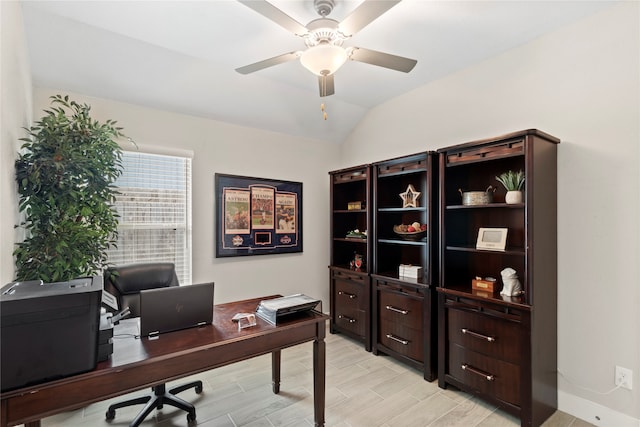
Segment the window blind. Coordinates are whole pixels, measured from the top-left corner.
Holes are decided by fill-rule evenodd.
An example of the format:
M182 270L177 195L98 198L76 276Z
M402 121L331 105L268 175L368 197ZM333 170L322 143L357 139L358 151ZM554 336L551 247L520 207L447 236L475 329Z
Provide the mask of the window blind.
M180 284L192 284L191 248L191 157L161 155L148 153L124 151L122 159L123 163L123 172L115 184L119 193L116 197L115 207L119 216L117 248L111 248L108 252L109 262L113 265L150 262L174 262Z

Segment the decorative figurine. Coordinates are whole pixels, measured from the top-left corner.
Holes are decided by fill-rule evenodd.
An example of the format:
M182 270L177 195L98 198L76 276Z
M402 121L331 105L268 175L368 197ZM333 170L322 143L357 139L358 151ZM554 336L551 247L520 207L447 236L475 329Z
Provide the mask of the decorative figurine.
M354 254L354 258L350 263L350 267L358 270L363 266L364 262L363 256L359 254L355 253Z
M503 284L503 288L500 294L504 296L518 296L523 294L524 292L515 270L511 268L507 267L501 271L501 273Z
M421 193L416 191L414 187L410 183L405 192L399 194L403 201L403 208L412 207L418 207L418 199Z

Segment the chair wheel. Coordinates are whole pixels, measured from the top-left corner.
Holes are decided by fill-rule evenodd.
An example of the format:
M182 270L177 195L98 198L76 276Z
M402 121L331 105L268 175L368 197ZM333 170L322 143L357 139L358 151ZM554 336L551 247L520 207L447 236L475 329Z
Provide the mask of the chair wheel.
M113 420L115 417L115 410L110 409L106 412L105 416L106 420Z
M187 419L188 423L193 422L196 420L196 416L195 412L193 413L188 413L187 415Z
M204 388L200 385L199 385L195 387L195 392L198 394L202 393L203 389Z

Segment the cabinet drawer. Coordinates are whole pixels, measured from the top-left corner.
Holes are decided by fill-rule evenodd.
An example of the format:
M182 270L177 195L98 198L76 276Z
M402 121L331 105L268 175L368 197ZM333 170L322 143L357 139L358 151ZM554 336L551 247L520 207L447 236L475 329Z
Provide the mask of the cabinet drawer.
M452 309L447 309L448 321L448 337L449 341L460 345L466 348L492 357L511 362L518 363L524 352L524 332L518 323L491 317L481 314Z
M449 346L449 373L454 377L471 388L515 405L520 406L520 369L519 365L503 361L474 352L452 343Z
M381 344L399 353L421 362L423 361L423 353L424 335L422 329L410 328L396 323L392 321L380 321L378 341Z
M423 307L423 300L414 298L391 292L379 291L378 314L382 322L391 322L417 329L422 329Z
M365 326L366 312L346 306L338 306L335 310L334 320L337 326L341 327L359 336L365 336Z
M337 307L349 307L353 309L366 310L366 299L364 294L365 290L363 285L356 282L345 280L335 280L335 303Z
M361 273L357 273L349 271L335 269L331 271L331 278L335 280L339 280L348 281L364 286L368 280L368 275Z

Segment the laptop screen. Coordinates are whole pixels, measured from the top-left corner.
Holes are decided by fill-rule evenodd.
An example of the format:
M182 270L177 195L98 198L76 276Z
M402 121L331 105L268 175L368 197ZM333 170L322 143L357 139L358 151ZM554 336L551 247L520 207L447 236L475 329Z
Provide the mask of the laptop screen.
M214 283L205 283L183 286L178 286L144 290L140 292L140 336L156 335L167 332L199 326L212 323L213 317L213 307Z

